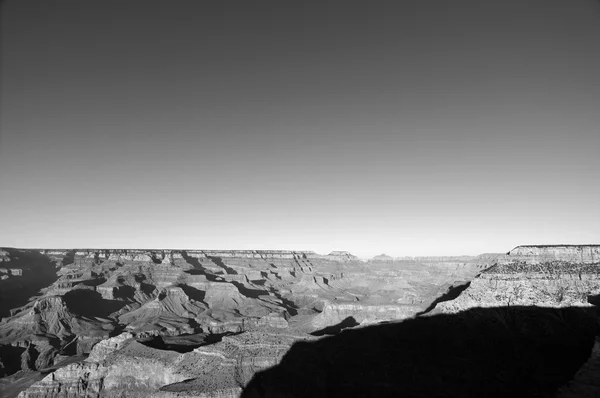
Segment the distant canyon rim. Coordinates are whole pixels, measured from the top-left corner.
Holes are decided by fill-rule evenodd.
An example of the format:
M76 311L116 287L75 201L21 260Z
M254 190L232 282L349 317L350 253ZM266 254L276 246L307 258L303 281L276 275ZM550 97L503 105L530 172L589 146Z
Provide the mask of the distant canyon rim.
M430 328L420 334L455 330L474 346L490 343L477 340L477 329L497 321L498 345L508 344L506 352L519 352L521 356L503 358L496 368L466 376L482 396L549 394L562 397L600 395L593 370L600 350L595 306L600 296L600 245L522 245L503 253L487 253L475 256L390 257L383 254L364 261L348 252L338 251L324 255L308 251L248 250L0 249L0 397L135 397L342 396L350 390L369 396L398 396L400 390L407 396L436 396L437 387L449 386L437 396L465 396L460 383L454 385L449 370L427 368L447 382L411 390L410 379L402 387L378 373L363 381L353 375L367 349L374 353L382 347L364 346L366 340L384 342L397 361L417 355L392 336L413 336L409 331ZM526 364L523 390L501 378L514 359ZM468 357L473 369L482 369L478 355ZM297 360L314 362L312 372L296 364ZM554 362L546 358L549 347L557 347ZM451 356L465 348L451 350L456 339L445 345ZM500 358L494 347L485 346L490 356ZM346 359L341 351L355 353ZM433 354L423 351L418 358Z

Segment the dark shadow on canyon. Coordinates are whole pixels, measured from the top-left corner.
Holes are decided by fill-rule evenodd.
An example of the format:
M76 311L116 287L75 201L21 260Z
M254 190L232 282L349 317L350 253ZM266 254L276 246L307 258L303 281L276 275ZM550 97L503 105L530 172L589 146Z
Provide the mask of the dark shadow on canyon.
M237 274L239 273L232 268L226 265L223 261L221 257L211 256L207 256L213 263L220 267L224 269L227 274Z
M181 254L185 261L195 268L187 271L186 272L192 275L204 275L208 281L214 282L216 281L220 281L221 279L210 273L204 268L198 259L189 255L186 251L182 251Z
M203 300L205 300L206 292L187 285L185 284L180 284L178 285L188 297L198 302L203 302L208 308L208 304Z
M127 301L133 301L134 296L136 291L134 287L126 285L122 285L117 287L113 290L113 295L115 299Z
M589 303L595 306L596 308L600 308L600 295L588 295L587 298L588 303Z
M314 336L335 335L339 333L344 329L354 327L360 324L352 317L347 317L341 322L335 325L326 327L322 329L309 333Z
M451 286L446 293L439 297L435 300L423 311L417 313L417 316L423 315L433 310L436 306L439 303L456 299L460 294L470 286L471 282L468 282L463 284L455 286Z
M31 297L37 294L39 290L50 285L58 280L56 263L46 256L35 250L23 250L8 248L2 248L9 253L10 261L2 264L3 268L10 268L22 270L22 276L13 276L5 280L0 280L0 318L9 317L11 309L21 307L27 303Z
M66 305L73 314L88 317L93 317L106 318L111 314L118 311L127 304L125 301L119 300L113 300L103 299L101 295L96 291L84 289L78 289L76 290L72 290L64 294L63 298Z
M447 397L551 397L558 387L569 381L589 356L599 329L594 309L574 307L562 308L549 308L512 306L495 308L475 308L456 314L427 315L402 321L344 330L334 336L325 337L313 342L296 342L277 365L256 374L241 394L242 398L261 397Z
M106 278L102 277L97 277L93 279L89 279L81 282L81 284L86 286L95 287L100 285L106 282Z
M262 295L267 295L270 293L269 292L265 290L253 289L247 287L243 284L239 282L235 281L231 281L230 283L231 283L239 290L241 294L249 298L256 299L257 299Z
M173 336L154 336L142 339L138 339L137 341L146 346L162 350L169 350L184 353L190 352L199 347L216 343L221 341L224 336L236 335L240 333L225 332L227 333L213 334L202 333Z
M277 290L272 287L271 286L270 291L275 297L281 301L283 306L286 310L291 316L296 316L298 313L298 308L294 302L282 296Z
M25 352L26 348L24 347L15 347L8 345L0 345L0 358L2 358L0 369L0 377L5 377L3 376L10 375L21 370L21 355Z
M68 250L62 261L62 266L67 266L65 265L73 264L75 261L75 256L76 250Z

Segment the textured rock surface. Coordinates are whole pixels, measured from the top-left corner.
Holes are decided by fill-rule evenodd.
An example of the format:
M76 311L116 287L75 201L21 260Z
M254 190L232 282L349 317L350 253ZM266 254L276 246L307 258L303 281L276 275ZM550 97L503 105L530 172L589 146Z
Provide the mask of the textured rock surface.
M337 335L310 342L295 343L277 366L256 374L243 393L242 398L276 397L434 397L550 397L558 387L572 377L588 356L598 330L595 316L580 308L501 307L490 309L478 308L455 314L436 315L343 331Z
M457 313L475 307L529 306L553 308L588 308L595 313L592 303L597 305L600 292L600 272L599 245L587 245L585 246L519 246L503 256L497 257L497 264L485 270L477 277L456 297L451 300L438 303L432 313ZM560 388L555 397L600 397L600 347L597 340L590 357L573 378ZM573 323L574 328L579 326Z
M161 397L178 396L182 393L191 396L237 396L257 371L276 365L292 344L300 339L312 339L308 336L292 335L284 333L248 332L234 336L224 336L220 342L200 347L186 353L156 349L139 343L128 333L110 339L95 346L86 361L66 366L49 375L19 395L22 398L55 397L90 397L94 396L111 397L117 396L138 397L146 396Z
M431 261L427 265L413 261L362 261L347 252L334 252L324 255L308 252L285 251L145 250L106 250L88 249L66 250L30 250L6 249L6 267L23 266L25 280L40 271L42 285L28 295L29 299L12 306L0 323L0 356L4 375L20 370L37 371L55 366L69 356L89 354L92 362L72 365L68 374L53 372L57 378L87 371L91 365L102 380L82 376L59 390L79 395L85 386L90 386L86 393L101 393L109 381L114 385L126 381L111 376L110 370L101 366L94 348L105 349L115 342L109 338L125 331L134 339L205 334L217 336L228 333L275 331L311 338L310 333L342 323L349 318L363 324L407 318L421 311L450 287L470 279L480 270L481 264ZM47 390L48 397L56 395L54 380L47 379L32 389L40 396ZM135 383L136 376L130 375L128 383L147 393L156 387L145 382ZM161 372L166 370L155 364Z
M585 260L596 258L594 252L565 247L564 252L538 247L531 253L524 249L503 254L486 254L478 256L430 257L395 259L381 256L364 262L344 251L324 255L308 252L283 251L137 250L65 250L22 251L8 248L9 264L27 266L26 257L46 266L53 276L39 293L15 308L0 323L0 358L4 375L27 369L32 374L53 366L52 372L22 392L21 397L147 397L231 397L239 395L255 373L278 364L296 341L313 342L320 336L337 333L345 329L412 318L419 314L448 313L444 327L452 328L453 322L464 323L467 332L473 333L474 327L460 313L473 307L512 307L520 305L554 307L589 306L588 296L600 294L597 271L599 264ZM542 324L557 345L565 335L564 314L571 314L571 308L564 312L542 312ZM502 324L507 319L522 319L531 329L530 315L504 318L495 312L484 312L481 319ZM89 355L86 360L64 365L57 365L72 355ZM521 343L510 330L507 345ZM588 336L590 322L584 321L582 334ZM585 261L571 261L578 252ZM518 326L519 336L530 333ZM579 349L587 344L572 342ZM550 329L557 324L557 335Z
M600 263L600 245L524 245L515 247L507 254L512 259L524 261L528 263L544 263L556 261L585 264L596 264Z
M529 305L549 307L589 306L588 297L600 294L600 263L590 263L592 256L582 258L581 253L589 253L594 247L586 246L581 248L561 246L538 247L520 246L498 259L497 264L487 269L471 282L468 288L453 300L440 303L436 307L435 312L455 312L474 307L486 307L520 305ZM573 259L569 261L563 259Z

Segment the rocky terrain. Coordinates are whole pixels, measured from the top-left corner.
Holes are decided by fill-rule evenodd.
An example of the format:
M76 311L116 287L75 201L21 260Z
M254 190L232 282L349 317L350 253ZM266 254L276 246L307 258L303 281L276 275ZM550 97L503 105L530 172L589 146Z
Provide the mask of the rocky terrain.
M435 312L451 313L474 307L489 307L523 305L546 307L591 306L590 298L600 294L600 245L591 246L519 246L504 255L496 257L495 264L469 283L467 288L454 300L443 302L436 306Z
M58 396L111 395L125 385L144 396L162 387L161 395L169 395L167 385L199 376L181 369L167 372L158 364L172 361L152 362L160 374L172 374L173 378L154 380L149 385L139 381L131 385L132 374L123 379L113 378L111 371L118 373L139 355L160 357L166 350L197 364L189 369L206 373L212 378L215 371L211 362L209 371L199 364L205 356L238 362L246 350L264 352L263 359L257 362L254 354L248 354L249 362L237 364L230 373L219 371L223 386L205 391L239 391L257 369L274 364L294 341L314 338L311 333L324 334L339 324L353 326L409 318L424 310L438 297L454 286L464 283L490 264L489 258L454 261L435 261L425 264L410 260L394 261L376 259L365 262L346 252L335 252L325 255L308 252L277 251L125 250L23 250L6 248L2 251L5 269L22 269L21 284L9 285L16 277L2 281L9 286L3 293L0 305L5 311L0 326L0 374L5 376L0 388L8 388L27 378L33 381L51 369L51 373L21 395L28 396ZM99 350L109 341L125 341L115 355L100 354ZM61 367L68 359L86 356L87 360Z
M427 374L441 368L418 361L418 349L435 341L445 341L421 352L425 356L443 352L450 361L464 356L464 366L480 367L485 355L499 355L497 348L513 353L488 364L487 370L473 373L461 382L480 386L479 397L493 389L515 395L515 386L504 381L546 364L522 392L545 394L568 382L590 356L597 325L592 303L600 291L597 272L600 246L520 246L505 254L485 254L477 256L397 258L381 255L365 262L346 252L333 252L327 255L290 251L132 250L25 250L6 248L0 251L0 268L22 272L0 280L0 374L0 396L39 397L218 397L253 396L341 396L351 390L379 396L399 394L390 372L410 373L405 367ZM496 374L526 352L529 358L498 381L489 379L488 372ZM346 381L356 379L361 365L367 364L373 375L359 383ZM444 396L465 396L461 386L452 384ZM419 396L417 387L408 385L422 379L406 376L404 391L416 388L411 396ZM465 335L479 351L454 341ZM498 343L493 345L476 330L486 330ZM439 383L447 383L455 374L440 372ZM550 345L559 361L546 361ZM391 361L374 363L376 354ZM284 387L273 380L289 380ZM369 383L377 387L371 391L364 390ZM383 351L394 353L400 364ZM325 383L319 371L332 381ZM290 387L301 383L297 393ZM389 376L375 376L376 370ZM560 352L561 344L570 349Z

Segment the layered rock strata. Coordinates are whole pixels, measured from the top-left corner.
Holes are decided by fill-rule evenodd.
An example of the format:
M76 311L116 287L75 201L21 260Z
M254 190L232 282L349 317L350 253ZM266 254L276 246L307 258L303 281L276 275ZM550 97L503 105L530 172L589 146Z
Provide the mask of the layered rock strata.
M294 344L277 366L257 373L242 393L242 398L277 397L418 397L551 397L559 387L573 376L589 355L598 327L595 316L580 308L545 308L512 306L495 308L476 308L454 314L435 315L342 331L337 335L310 342L299 342Z
M0 356L6 375L19 370L39 370L54 365L69 355L87 355L95 344L121 331L127 331L140 338L162 335L169 336L199 333L223 334L264 329L291 329L308 333L340 323L350 317L364 324L410 317L422 310L438 295L450 286L470 278L479 269L476 264L468 267L445 263L425 265L417 262L364 262L347 252L340 251L322 255L311 252L288 251L148 250L111 249L43 250L5 249L3 253L3 266L20 266L25 270L23 281L43 275L39 282L47 284L27 302L12 307L0 324Z
M531 264L536 264L553 262L557 261L564 262L582 264L596 264L600 263L600 245L523 245L516 247L507 253L510 259L521 261Z
M600 294L600 262L590 262L597 259L595 246L520 246L510 251L506 256L499 257L497 263L484 271L472 281L466 290L453 300L440 303L436 306L436 312L455 312L474 307L489 307L523 305L549 307L590 306L589 298Z
M257 371L277 364L296 340L313 341L317 335L338 333L342 329L411 318L427 309L435 300L459 285L467 283L483 270L502 265L502 256L494 255L394 260L382 258L364 262L346 252L333 252L327 255L292 251L139 250L84 250L48 250L36 252L50 263L57 279L0 323L0 357L3 347L12 372L19 369L41 370L70 355L89 355L88 360L61 367L22 393L22 397L129 396L179 397L184 396L224 397L237 396ZM203 335L203 346L168 343L174 339L193 340Z
M156 349L140 343L129 332L110 339L96 345L86 361L66 366L49 375L20 394L18 398L75 397L112 397L116 396L139 397L174 397L178 396L233 397L238 396L254 374L260 370L276 365L292 344L300 339L311 338L283 333L248 332L239 335L223 337L220 342L200 347L186 353Z

